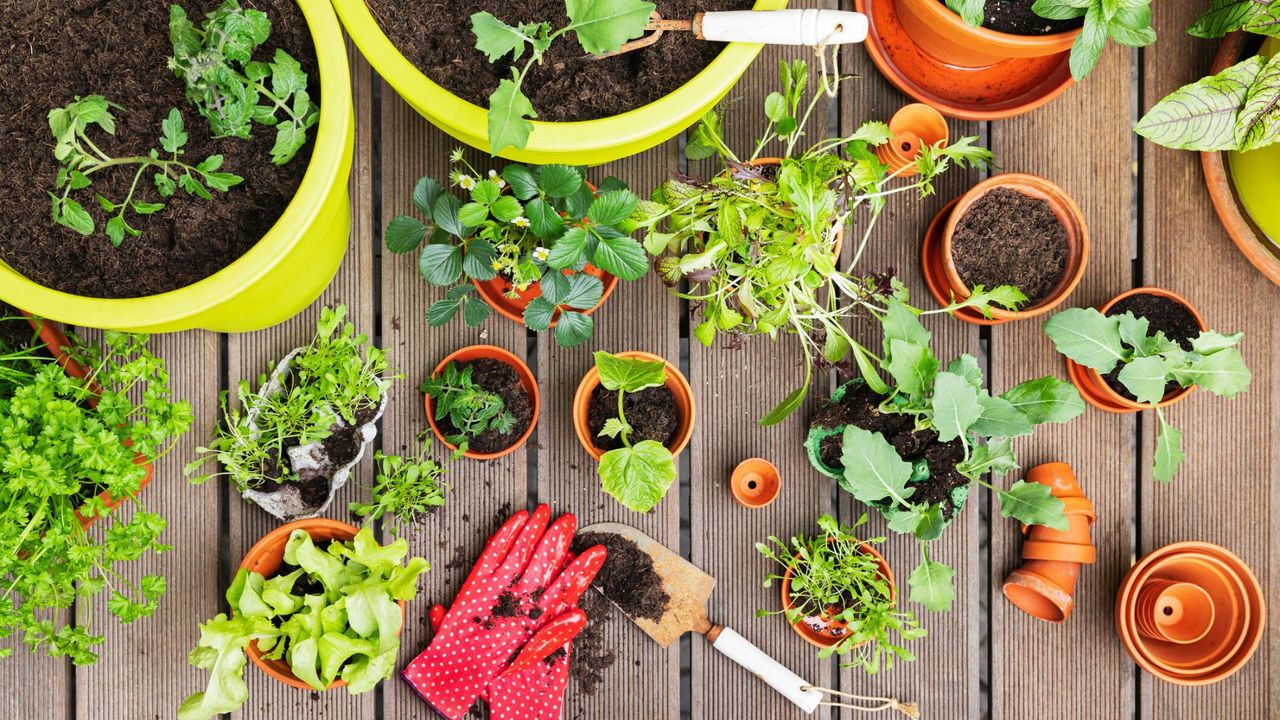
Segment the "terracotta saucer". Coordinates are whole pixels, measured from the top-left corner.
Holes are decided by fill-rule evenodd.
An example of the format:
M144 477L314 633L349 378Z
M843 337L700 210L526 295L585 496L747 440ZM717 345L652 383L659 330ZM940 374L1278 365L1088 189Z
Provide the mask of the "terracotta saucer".
M1069 65L1069 52L1042 57L1009 59L986 67L965 67L948 64L926 53L917 46L900 23L892 0L855 0L856 9L868 17L870 29L865 45L872 60L883 75L901 91L919 101L933 106L949 117L970 120L994 120L1016 116L1043 105L1067 89L1072 83Z
M940 248L941 238L951 214L960 199L956 198L946 205L931 222L922 241L920 257L921 269L930 292L941 307L950 304L951 299L944 294L942 289L948 287ZM988 326L1002 324L1005 320L984 317L981 313L970 308L963 308L951 314L958 319L972 324Z

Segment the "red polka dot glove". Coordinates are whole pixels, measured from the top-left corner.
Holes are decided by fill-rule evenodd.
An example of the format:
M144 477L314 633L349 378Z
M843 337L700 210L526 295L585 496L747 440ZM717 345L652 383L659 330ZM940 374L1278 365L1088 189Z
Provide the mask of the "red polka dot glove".
M523 511L513 516L490 539L443 620L429 647L406 667L401 675L437 713L448 720L459 720L536 633L558 617L575 610L580 594L589 586L605 557L604 547L593 548L567 563L569 548L577 524L574 516L565 514L549 525L550 507L541 504L532 515ZM490 689L490 701L505 693L496 692L501 683ZM523 671L537 671L534 666Z

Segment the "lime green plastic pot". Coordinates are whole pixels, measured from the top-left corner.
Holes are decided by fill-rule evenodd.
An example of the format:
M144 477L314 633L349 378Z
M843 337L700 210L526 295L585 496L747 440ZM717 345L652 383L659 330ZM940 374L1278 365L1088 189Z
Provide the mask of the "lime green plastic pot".
M551 123L536 121L526 149L507 148L499 154L504 158L532 164L560 163L593 166L636 154L663 143L691 125L726 95L763 47L756 44L732 43L707 67L683 86L654 102L619 115L588 121ZM402 98L437 127L462 142L488 152L487 109L461 99L424 75L395 47L376 22L364 0L332 0L343 25L368 61ZM756 0L755 10L773 10L785 8L788 0Z
M197 328L226 332L246 332L275 325L297 314L318 297L334 277L344 255L350 231L350 207L347 184L354 149L354 117L349 69L341 27L327 0L297 0L311 31L319 64L321 112L311 159L296 195L277 221L251 250L219 272L190 286L157 295L125 299L100 299L64 293L36 284L0 261L0 299L37 315L73 325L141 332L170 332Z
M1228 152L1228 161L1235 188L1241 204L1254 222L1273 243L1280 245L1280 203L1275 202L1280 196L1280 143L1246 153ZM1271 38L1262 47L1261 54L1271 57L1280 51L1280 39Z

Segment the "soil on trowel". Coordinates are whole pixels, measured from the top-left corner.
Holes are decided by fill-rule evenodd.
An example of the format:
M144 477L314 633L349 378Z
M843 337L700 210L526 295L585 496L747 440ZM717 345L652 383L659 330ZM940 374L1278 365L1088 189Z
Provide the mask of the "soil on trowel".
M985 0L983 27L999 32L1018 35L1045 35L1070 31L1082 27L1084 17L1066 20L1055 20L1042 17L1033 10L1034 0Z
M610 533L581 533L574 538L573 551L578 554L596 545L603 545L607 552L607 558L593 584L629 617L635 619L645 618L656 622L660 622L670 602L670 597L664 588L662 579L655 570L652 557L641 550L634 542Z
M1201 333L1200 327L1193 313L1182 304L1163 296L1148 294L1137 294L1119 301L1107 312L1107 316L1115 316L1130 312L1137 317L1147 319L1149 324L1148 336L1152 336L1161 331L1168 339L1176 343L1184 350L1192 350L1191 340ZM1118 364L1114 370L1102 376L1109 386L1124 397L1136 401L1136 397L1119 381L1119 374L1124 366ZM1168 381L1165 390L1166 395L1181 387L1176 381Z
M504 433L489 429L468 440L468 449L480 453L497 453L510 447L519 440L534 419L528 392L524 388L514 368L496 359L482 358L473 361L458 363L459 370L472 367L471 376L474 383L485 390L500 396L507 412L511 413L515 420L510 432ZM444 436L459 435L458 431L446 417L438 421Z
M623 403L623 411L626 421L633 429L629 439L632 445L643 440L653 440L669 447L679 429L681 419L672 391L665 386L657 386L626 394ZM588 427L596 447L606 451L624 447L621 437L609 437L599 435L607 421L618 416L618 398L616 392L597 385L591 395L588 408Z
M957 223L952 242L952 259L963 283L971 289L980 285L988 290L1003 285L1011 285L1020 289L1028 300L1025 307L1034 306L1051 295L1066 271L1069 251L1067 230L1046 201L1008 188L995 188L977 199Z

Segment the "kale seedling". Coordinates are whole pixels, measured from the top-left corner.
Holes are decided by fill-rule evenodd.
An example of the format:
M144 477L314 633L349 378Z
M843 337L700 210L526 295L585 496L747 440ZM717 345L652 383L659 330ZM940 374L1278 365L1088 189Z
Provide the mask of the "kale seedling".
M1056 314L1043 327L1059 352L1079 364L1105 375L1120 365L1118 380L1138 402L1155 408L1159 424L1152 475L1160 482L1171 481L1184 457L1181 447L1182 433L1168 423L1159 405L1170 382L1185 387L1196 385L1219 396L1229 398L1248 389L1252 376L1236 346L1243 338L1243 334L1223 335L1210 329L1190 340L1191 350L1186 350L1159 331L1151 335L1149 321L1130 312L1107 317L1094 308L1073 308Z
M632 358L623 358L599 350L593 354L601 385L617 394L617 417L608 419L599 434L603 436L620 438L625 446L603 453L598 468L604 491L635 512L648 512L663 498L677 476L674 456L666 446L654 440L643 440L632 444L630 437L634 431L627 421L624 412L625 395L645 389L664 385L667 377L665 363Z
M406 457L385 454L380 451L375 453L376 476L372 490L372 499L370 503L352 502L349 506L351 513L371 523L383 519L385 529L400 536L408 526L421 521L426 514L445 504L445 493L450 487L439 479L446 470L428 455L431 442L428 437L415 457Z
M515 417L506 409L503 399L498 395L488 391L472 380L474 365L462 367L450 361L438 376L433 376L423 381L421 390L431 398L435 405L435 420L446 420L459 432L446 438L448 442L464 451L468 442L483 433L491 430L501 435L511 432L515 424Z
M269 37L272 23L265 12L241 8L237 0L225 0L219 8L207 14L205 21L198 28L188 17L184 9L178 4L170 5L170 40L174 51L167 65L185 84L187 97L208 121L214 137L249 138L254 123L276 127L276 140L271 151L273 164L284 165L306 144L308 130L318 123L320 109L308 94L308 77L297 60L284 50L277 48L270 62L253 60L253 54Z
M143 177L149 171L153 171L152 181L160 198L169 198L180 188L189 194L205 200L213 199L209 189L224 192L243 181L240 176L218 171L224 161L221 155L211 155L193 166L181 160L188 138L182 117L177 109L171 109L161 127L160 150L152 149L145 155L114 157L103 151L87 134L90 128L95 127L110 135L115 135L116 125L112 110L121 108L98 95L90 95L48 112L48 123L55 140L54 156L60 164L55 183L58 193L50 192L53 221L87 237L95 231L95 221L87 210L71 194L91 187L94 174L111 168L137 166L125 198L113 200L95 193L96 202L109 217L103 232L117 248L126 236L137 237L142 233L128 224L125 214L150 215L165 209L163 202L148 202L137 199Z

